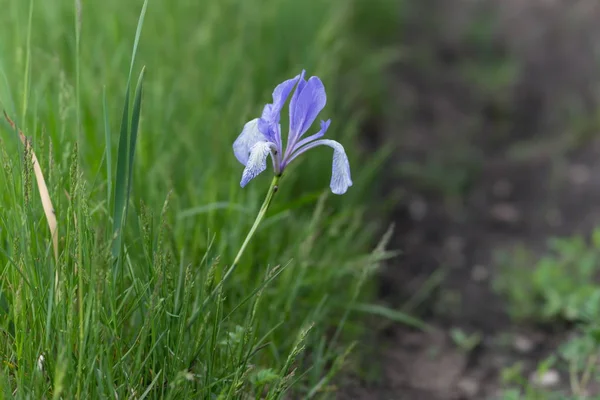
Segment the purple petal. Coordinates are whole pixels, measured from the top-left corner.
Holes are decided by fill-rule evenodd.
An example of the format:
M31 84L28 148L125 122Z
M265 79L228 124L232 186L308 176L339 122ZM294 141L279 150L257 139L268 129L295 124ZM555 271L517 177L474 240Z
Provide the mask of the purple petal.
M273 114L273 104L266 104L264 108L262 113L261 118L262 119L266 121L271 121L271 117Z
M333 193L339 195L344 194L347 190L347 189L353 185L348 158L342 145L334 141L327 141L331 144L322 143L334 148L334 152L332 166L332 175L330 183L330 187Z
M246 123L241 133L233 144L233 150L235 155L239 162L245 165L247 164L250 152L253 146L258 142L265 141L265 136L259 131L258 124L259 119L255 119Z
M295 144L300 137L310 128L317 116L324 107L326 103L326 92L323 84L318 77L312 76L301 89L301 91L294 102L293 107L290 103L290 140L288 140L288 147L290 143Z
M271 123L261 117L258 121L258 130L265 136L266 140L272 142L276 144L278 154L280 154L282 149L281 140L281 127L279 123Z
M310 142L320 138L325 134L329 127L331 122L330 118L329 120L320 122L321 129L317 133L303 139L298 142L295 146L295 148L300 148ZM295 150L291 150L292 152Z
M304 152L320 145L325 145L331 147L334 151L332 167L332 175L330 185L332 192L339 195L344 194L353 184L351 177L349 162L343 146L336 141L324 139L312 142L297 150L288 162L288 163Z
M299 80L302 75L298 75L293 78L285 81L277 86L274 90L272 95L273 99L273 104L266 106L263 112L263 118L272 123L278 123L280 119L280 113L291 91Z
M242 177L240 184L242 188L246 186L248 182L266 170L266 160L273 150L274 144L266 141L261 141L256 143L252 148L245 168Z
M289 107L290 127L293 115L293 110L295 110L297 101L298 101L298 96L300 95L304 88L307 82L306 81L304 77L305 77L305 70L302 70L301 74L300 74L297 86L295 91L290 101Z
M271 122L263 117L258 119L257 126L259 131L263 134L267 141L277 142L277 133L275 127L276 124ZM264 111L263 114L264 116Z

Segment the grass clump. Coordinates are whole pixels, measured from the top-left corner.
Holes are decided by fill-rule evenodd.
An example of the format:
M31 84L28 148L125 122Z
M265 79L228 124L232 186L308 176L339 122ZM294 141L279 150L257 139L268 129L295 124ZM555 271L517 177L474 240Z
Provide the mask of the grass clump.
M386 253L382 246L372 253L374 226L365 223L366 202L379 161L364 160L353 142L365 113L358 107L362 87L380 64L359 65L358 60L378 55L353 41L356 5L361 1L232 0L199 2L128 2L94 0L85 2L3 2L0 17L0 103L16 125L2 121L0 219L0 393L17 398L280 398L290 390L306 398L329 393L332 375L339 371L360 328L349 311L369 296L366 281ZM229 280L220 283L258 212L268 177L259 177L243 190L238 186L242 168L232 154L231 145L246 121L260 112L274 85L304 68L321 77L328 89L328 105L324 112L333 119L329 134L344 142L353 168L354 187L341 199L327 194L331 156L320 150L292 166L280 184L276 200ZM56 257L41 200L35 194L32 153L19 142L18 130L28 137L48 187L58 225L58 253Z

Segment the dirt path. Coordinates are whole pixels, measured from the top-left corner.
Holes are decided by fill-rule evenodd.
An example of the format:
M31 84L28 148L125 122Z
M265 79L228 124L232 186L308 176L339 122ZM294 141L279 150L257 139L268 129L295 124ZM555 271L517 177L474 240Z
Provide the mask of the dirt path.
M406 8L402 36L406 57L392 72L395 107L374 145L392 142L397 145L397 155L386 168L390 173L383 198L397 203L394 215L396 235L393 247L402 250L402 256L390 263L382 275L380 291L383 304L417 314L434 328L430 333L395 325L387 326L377 335L378 349L370 365L378 365L379 382L353 382L340 398L357 399L488 399L497 394L500 370L520 360L528 372L564 338L565 330L514 325L507 314L505 303L491 288L497 269L496 255L520 245L542 255L549 237L588 232L600 223L600 140L593 139L600 127L593 112L599 101L593 89L598 69L596 42L600 44L599 3L590 1L489 1L485 2L425 0L418 7ZM476 339L468 350L468 342L450 338L454 331Z
M409 209L397 217L403 232L399 232L395 244L405 252L400 259L388 266L381 281L381 293L385 304L401 309L423 293L426 302L412 309L434 327L433 332L423 332L399 326L388 327L383 334L384 347L378 357L382 364L383 382L364 392L363 399L488 399L496 393L501 370L518 362L524 363L526 374L532 373L538 361L549 354L567 334L566 330L514 325L506 313L504 303L491 287L495 272L495 254L500 251L511 251L517 244L543 253L547 238L556 235L588 232L600 219L600 141L571 155L557 173L553 173L552 160L521 163L493 163L483 171L475 187L460 206L443 204L436 198L429 198L418 192L409 192ZM457 329L468 335L477 335L478 342L473 350L462 348L451 336L452 331ZM436 274L441 277L439 282L434 282Z

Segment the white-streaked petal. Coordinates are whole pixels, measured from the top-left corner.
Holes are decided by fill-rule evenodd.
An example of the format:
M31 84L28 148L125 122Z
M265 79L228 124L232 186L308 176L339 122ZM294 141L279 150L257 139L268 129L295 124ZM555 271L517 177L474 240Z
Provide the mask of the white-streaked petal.
M301 154L311 149L320 145L325 145L331 147L334 151L332 167L332 175L330 185L332 192L339 195L344 194L353 183L351 177L349 162L343 146L338 142L333 140L324 139L313 141L298 149L284 165L288 164Z
M265 170L266 170L266 161L269 155L276 146L273 142L261 141L254 144L254 145L251 149L250 154L245 167L240 184L242 188L246 186L248 182L257 176Z
M265 136L258 130L258 117L246 123L241 133L233 144L233 150L235 155L239 162L245 165L247 165L251 150L257 142L265 141Z
M353 186L348 158L342 145L336 141L330 140L323 140L323 142L330 142L324 144L329 146L334 149L332 168L332 176L330 184L330 187L333 193L340 195L345 193L349 187Z

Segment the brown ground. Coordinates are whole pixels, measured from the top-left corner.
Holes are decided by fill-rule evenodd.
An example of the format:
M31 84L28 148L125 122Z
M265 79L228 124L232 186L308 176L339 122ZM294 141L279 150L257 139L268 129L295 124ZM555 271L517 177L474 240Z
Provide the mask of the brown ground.
M366 347L374 349L365 369L376 379L363 378L349 384L339 399L491 399L498 391L500 370L520 360L530 372L540 358L552 351L568 332L564 327L516 326L507 315L505 303L491 288L497 269L495 254L522 245L541 254L550 236L587 232L600 223L600 140L594 139L599 123L594 111L598 100L594 88L600 81L598 50L600 39L600 2L593 0L491 0L483 1L451 0L421 0L405 8L401 39L404 58L392 71L393 105L389 118L368 135L374 147L391 142L397 144L397 151L387 168L389 175L384 190L384 200L395 204L396 235L392 247L402 250L402 255L388 264L382 275L380 289L383 304L421 316L434 330L426 333L399 325L386 325ZM448 335L452 328L481 335L481 342L472 352L460 348ZM563 377L555 390L568 388L567 379Z

